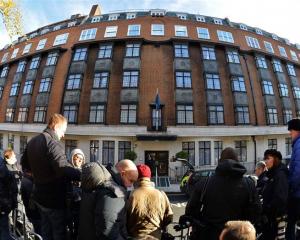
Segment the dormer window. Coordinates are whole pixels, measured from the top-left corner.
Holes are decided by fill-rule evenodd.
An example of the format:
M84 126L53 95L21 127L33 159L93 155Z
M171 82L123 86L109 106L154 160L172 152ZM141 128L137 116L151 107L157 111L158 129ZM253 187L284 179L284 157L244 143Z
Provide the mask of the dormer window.
M260 35L263 35L262 31L259 29L255 29L255 32Z
M39 33L35 32L31 34L30 34L29 38L33 38L37 36L38 34Z
M152 9L154 10L150 10L150 15L156 17L154 16L159 16L157 17L161 16L165 16L166 10L158 9Z
M177 17L182 20L186 20L187 19L187 15L185 14L177 14Z
M248 29L246 25L242 24L240 24L240 29L245 30L247 31Z
M51 30L48 28L44 28L46 29L42 29L41 32L42 35L47 33Z
M67 26L70 27L72 27L76 25L76 21L71 21L73 22L69 22Z
M53 27L53 31L56 31L61 29L61 25L58 25Z
M93 17L91 20L91 24L92 23L100 22L102 17L100 16L95 16L97 17Z
M278 36L274 34L272 34L272 38L275 40L278 40Z
M284 40L287 45L291 45L290 41L288 39L284 39Z
M126 19L135 19L136 17L136 13L128 13L127 12Z
M203 16L196 16L196 20L200 22L206 22L205 17Z
M215 24L222 25L223 25L223 23L222 19L219 19L215 18L213 19Z
M118 20L119 16L119 14L113 14L109 15L108 21L109 19L109 21Z

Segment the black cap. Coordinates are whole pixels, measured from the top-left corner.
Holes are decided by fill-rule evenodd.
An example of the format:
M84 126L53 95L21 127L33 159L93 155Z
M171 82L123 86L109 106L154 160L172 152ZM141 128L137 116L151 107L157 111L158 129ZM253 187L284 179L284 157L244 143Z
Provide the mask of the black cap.
M291 130L300 131L300 119L295 118L295 119L290 120L288 123L288 130Z
M264 154L264 156L265 160L268 155L275 157L276 157L280 160L282 160L282 156L281 152L274 149L269 149L265 151Z

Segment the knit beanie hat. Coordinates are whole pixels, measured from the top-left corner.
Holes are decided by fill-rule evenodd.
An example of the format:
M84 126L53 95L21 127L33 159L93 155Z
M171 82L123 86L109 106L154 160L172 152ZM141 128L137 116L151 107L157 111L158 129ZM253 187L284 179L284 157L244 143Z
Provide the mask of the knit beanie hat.
M288 123L288 130L291 130L300 131L300 119L295 118L295 119L290 120Z
M238 157L234 149L230 147L225 148L222 152L221 151L220 161L227 159L231 159L237 161L238 161Z
M140 165L137 165L138 174L138 178L144 178L142 177L151 178L151 171L149 167L147 165L143 164L138 164Z

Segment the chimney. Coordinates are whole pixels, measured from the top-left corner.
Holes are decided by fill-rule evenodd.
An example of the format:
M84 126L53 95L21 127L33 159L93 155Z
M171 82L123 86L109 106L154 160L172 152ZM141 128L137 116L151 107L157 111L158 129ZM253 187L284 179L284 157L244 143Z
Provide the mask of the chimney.
M101 10L99 5L97 4L98 5L93 5L90 11L89 16L90 17L94 16L101 15Z

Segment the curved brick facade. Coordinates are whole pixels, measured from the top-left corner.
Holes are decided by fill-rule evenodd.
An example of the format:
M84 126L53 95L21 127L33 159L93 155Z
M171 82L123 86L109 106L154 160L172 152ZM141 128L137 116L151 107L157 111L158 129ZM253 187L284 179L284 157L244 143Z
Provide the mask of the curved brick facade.
M191 153L191 161L197 166L214 165L219 150L227 146L239 147L241 157L250 162L261 157L264 149L275 144L284 156L288 154L290 146L285 125L287 121L300 113L300 101L299 70L300 46L292 44L276 35L242 24L234 23L229 20L183 13L169 12L162 10L152 10L141 12L108 14L83 16L74 15L70 19L41 28L0 51L0 85L1 89L0 130L2 134L2 149L12 143L11 136L14 135L16 143L22 148L27 138L40 131L52 113L59 112L69 118L69 125L67 139L76 141L67 144L67 151L76 145L90 152L92 157L93 141L98 141L98 154L96 158L103 162L114 161L122 157L123 152L131 148L137 151L140 162L147 157L146 150L168 152L168 159L183 148ZM160 111L156 113L155 98L158 90L160 98ZM170 175L177 163L168 163ZM103 157L113 152L114 156ZM209 150L209 156L204 152ZM153 142L144 140L158 140Z

